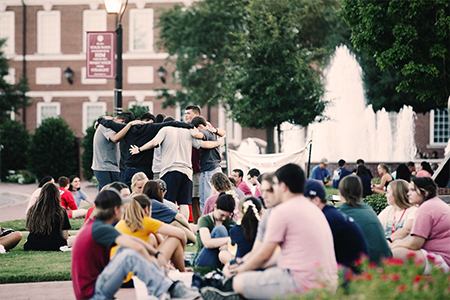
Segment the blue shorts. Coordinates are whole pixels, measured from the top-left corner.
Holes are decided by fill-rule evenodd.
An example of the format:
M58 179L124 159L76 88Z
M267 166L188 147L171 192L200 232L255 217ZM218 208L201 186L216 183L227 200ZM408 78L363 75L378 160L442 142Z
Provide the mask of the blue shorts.
M167 185L167 193L164 198L180 205L192 205L192 190L193 184L186 174L177 171L173 171L165 174L161 179L165 181Z

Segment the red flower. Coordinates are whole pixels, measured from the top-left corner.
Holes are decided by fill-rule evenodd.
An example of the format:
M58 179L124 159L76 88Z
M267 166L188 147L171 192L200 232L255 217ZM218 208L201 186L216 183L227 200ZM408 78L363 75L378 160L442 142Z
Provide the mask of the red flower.
M381 276L381 280L385 281L389 279L389 276L385 274L382 274Z
M406 291L406 285L402 284L404 285L401 285L397 287L397 291L402 292Z
M416 275L413 280L414 283L418 283L422 280L422 276L420 275Z
M410 252L407 254L407 258L415 258L416 256L415 252Z
M386 260L386 265L393 265L398 266L403 265L403 260L398 258L394 258L392 257Z
M345 275L345 279L346 281L350 281L352 278L352 271L351 269L347 269Z
M369 262L369 268L376 268L377 266L377 264L372 262Z
M435 261L435 257L433 255L427 254L427 258L433 262L433 263L437 263Z
M366 280L371 280L373 278L372 274L368 273L363 273L362 276L363 279Z
M360 266L362 263L361 257L359 260L358 258L355 262L355 265L358 266Z
M400 275L396 273L392 273L394 274L391 274L391 279L394 281L398 281L400 279Z

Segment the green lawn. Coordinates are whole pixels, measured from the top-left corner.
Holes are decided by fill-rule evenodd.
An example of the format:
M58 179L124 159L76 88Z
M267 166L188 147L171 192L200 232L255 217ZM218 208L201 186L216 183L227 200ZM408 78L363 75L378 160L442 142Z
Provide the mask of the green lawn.
M17 220L0 222L1 227L4 228L11 228L17 231L27 231L25 224L25 219L19 219L21 220ZM84 218L80 218L82 219L69 219L71 226L71 230L79 230L83 224L84 222Z

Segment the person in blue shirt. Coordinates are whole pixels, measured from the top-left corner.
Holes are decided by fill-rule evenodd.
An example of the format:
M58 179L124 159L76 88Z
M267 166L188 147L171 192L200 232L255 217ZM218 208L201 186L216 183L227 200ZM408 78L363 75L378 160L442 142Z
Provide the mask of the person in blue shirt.
M318 180L323 182L325 186L332 186L331 175L328 169L327 170L328 161L326 158L322 158L319 165L313 168L311 175L311 179L313 179Z
M359 225L350 217L339 211L333 206L327 204L325 188L320 181L312 180L308 180L305 185L305 189L304 196L309 199L322 210L330 226L333 235L334 247L337 262L342 265L353 269L355 266L355 262L363 254L369 256L369 251L367 243L363 233Z
M346 161L342 159L340 159L338 163L339 168L334 171L333 178L333 182L332 187L338 190L340 181L345 177L352 174L352 172L346 169L345 170L346 162Z

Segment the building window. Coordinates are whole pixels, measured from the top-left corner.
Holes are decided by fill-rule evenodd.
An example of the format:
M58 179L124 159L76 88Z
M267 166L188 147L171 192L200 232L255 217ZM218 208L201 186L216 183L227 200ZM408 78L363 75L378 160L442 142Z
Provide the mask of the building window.
M83 134L85 134L87 129L88 128L94 124L95 120L96 120L101 116L105 115L106 111L106 102L83 102L83 119L82 130Z
M86 32L89 31L106 31L107 29L107 14L105 10L84 10L83 13L83 52L86 52Z
M448 141L450 136L449 131L449 122L448 113L447 109L435 109L430 112L430 144L439 144L446 145Z
M148 108L148 112L153 113L153 102L151 101L144 101L140 102L134 101L130 101L128 104L128 109L131 109L134 105L143 107ZM136 118L141 116L135 116Z
M130 9L130 26L129 49L132 52L153 52L153 9Z
M50 103L42 102L38 102L37 105L37 127L41 126L42 121L48 118L55 118L60 116L60 103L58 102L48 102Z
M15 52L15 28L14 24L15 20L15 16L13 11L7 11L5 12L0 12L0 39L6 39L6 44L2 47L2 51L6 54L14 54Z
M37 43L38 47L38 54L57 54L61 53L61 15L60 11L38 11L37 16L38 21L37 24L38 39Z

